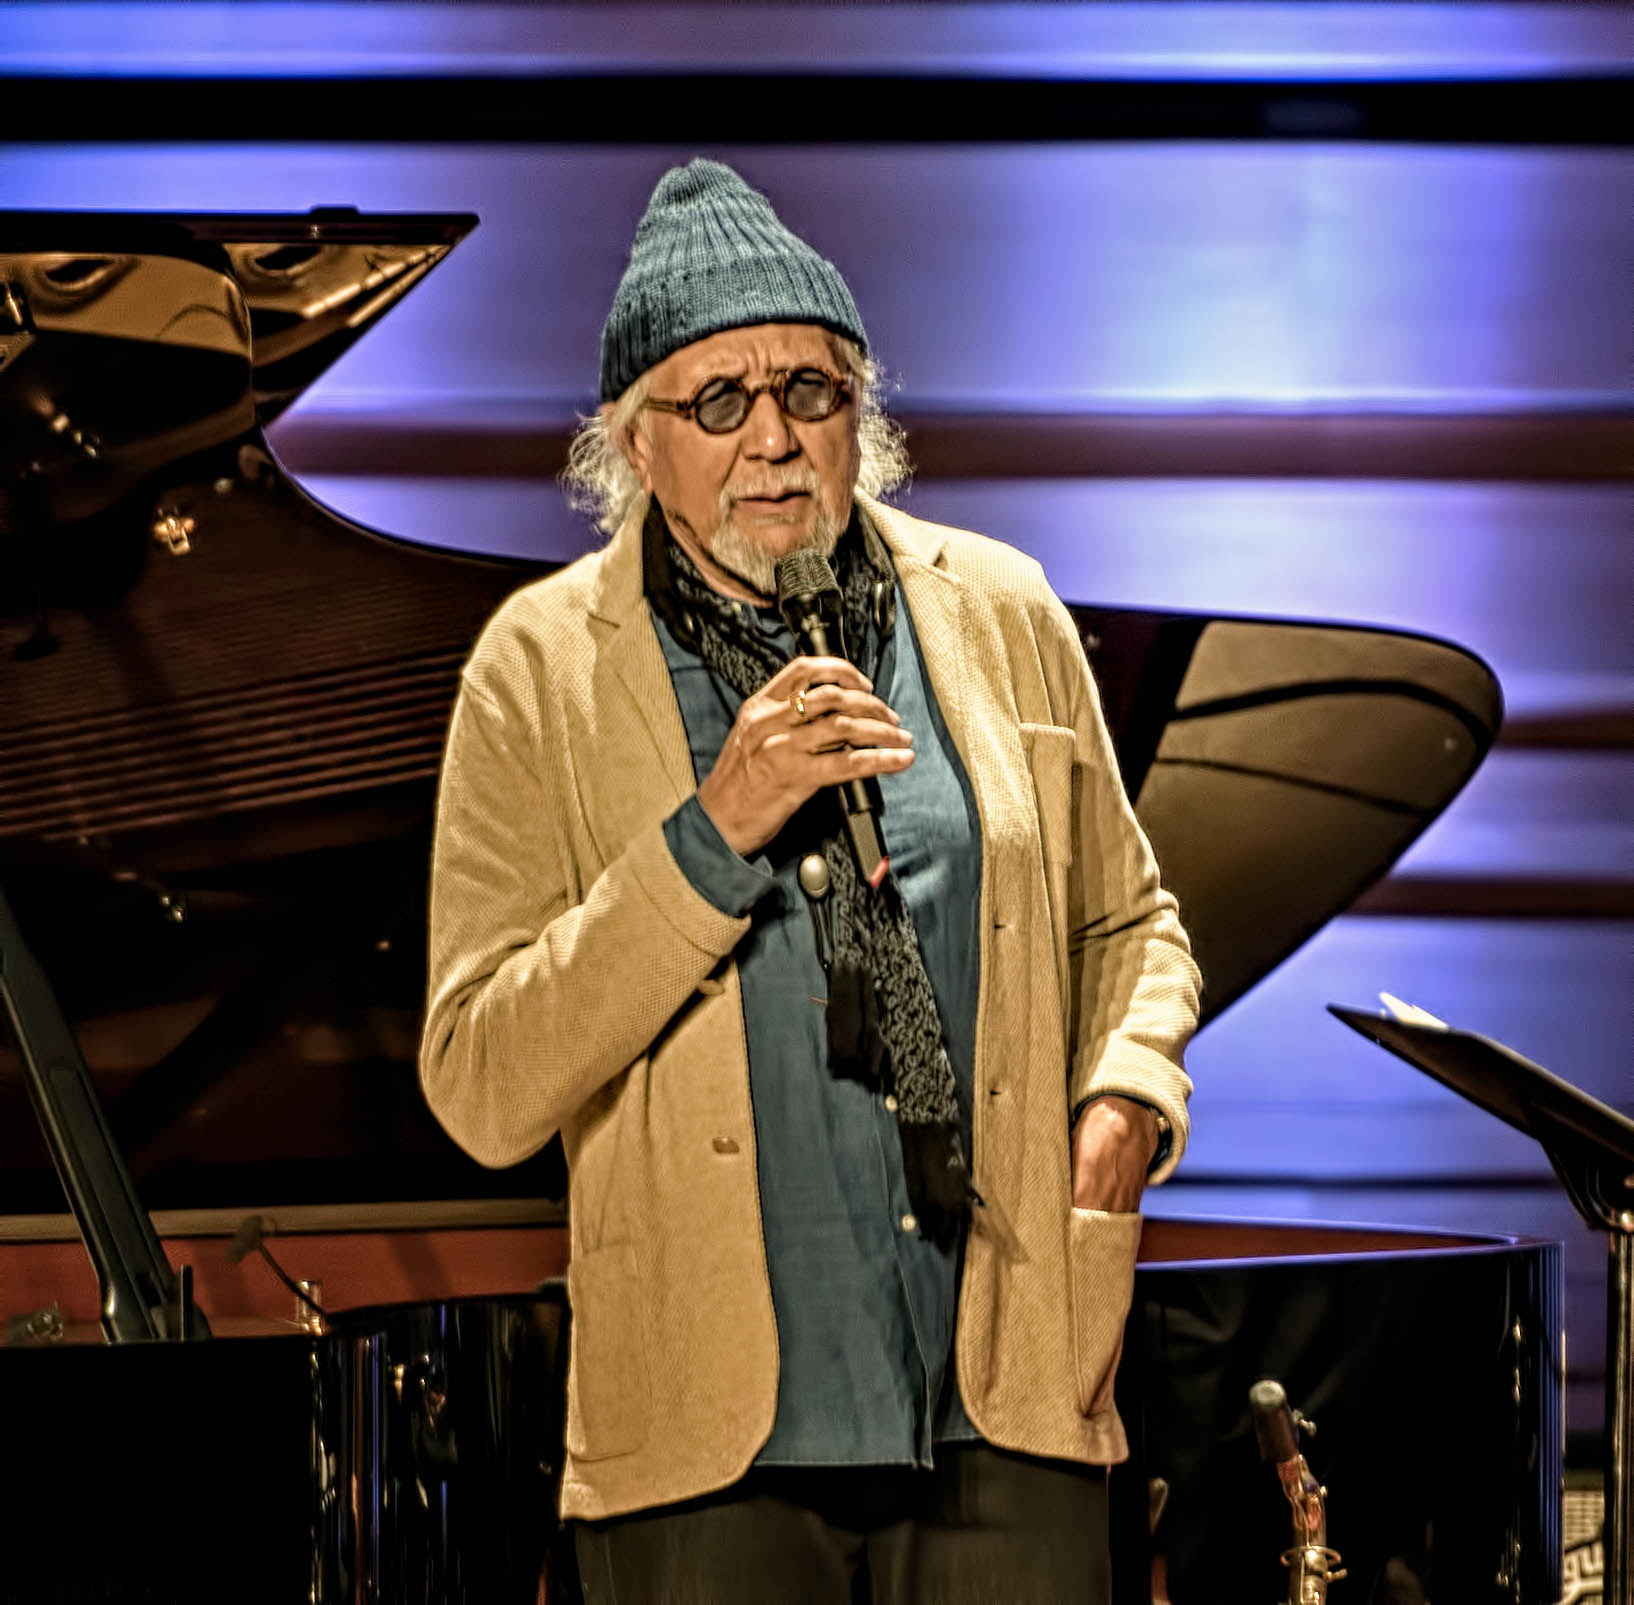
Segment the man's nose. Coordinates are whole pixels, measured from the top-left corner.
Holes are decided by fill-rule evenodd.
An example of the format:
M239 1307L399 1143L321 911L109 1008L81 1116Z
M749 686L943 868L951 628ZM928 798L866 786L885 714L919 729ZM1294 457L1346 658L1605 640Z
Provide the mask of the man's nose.
M758 459L781 461L799 454L801 447L790 420L768 389L756 396L743 425L745 454Z

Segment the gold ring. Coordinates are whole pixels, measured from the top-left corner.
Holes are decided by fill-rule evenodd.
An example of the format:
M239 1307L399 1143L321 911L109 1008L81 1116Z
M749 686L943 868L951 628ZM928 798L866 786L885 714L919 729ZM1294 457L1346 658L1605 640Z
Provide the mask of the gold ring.
M789 699L792 708L799 722L803 723L807 721L806 693L805 689L800 689L792 693Z

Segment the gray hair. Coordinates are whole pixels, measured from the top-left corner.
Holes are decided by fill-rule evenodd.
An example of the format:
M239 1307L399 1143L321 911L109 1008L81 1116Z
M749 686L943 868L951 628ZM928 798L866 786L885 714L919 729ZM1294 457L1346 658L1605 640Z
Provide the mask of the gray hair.
M636 473L617 443L628 429L637 426L649 388L645 373L627 388L608 411L582 418L571 442L568 461L559 478L572 508L589 516L604 534L611 536L638 507L644 512L646 497ZM859 456L856 490L874 498L903 487L912 475L905 433L884 411L884 370L851 340L833 334L835 354L847 373L855 378Z

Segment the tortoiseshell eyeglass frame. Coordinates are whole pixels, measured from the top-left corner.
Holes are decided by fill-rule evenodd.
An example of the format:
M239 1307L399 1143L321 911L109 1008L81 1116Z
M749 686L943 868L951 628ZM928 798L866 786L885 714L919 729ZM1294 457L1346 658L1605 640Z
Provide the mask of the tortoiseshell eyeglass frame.
M759 385L750 387L730 376L717 376L705 380L688 400L677 401L651 397L645 398L642 405L690 419L705 433L716 435L729 434L742 427L749 417L760 395L769 391L784 414L797 422L810 423L824 422L852 397L851 380L809 365L786 371ZM788 386L795 380L817 375L834 387L832 400L826 411L816 416L804 417L789 410L785 399ZM697 414L705 392L722 385L730 386L745 398L741 415L734 423L717 429L707 426Z

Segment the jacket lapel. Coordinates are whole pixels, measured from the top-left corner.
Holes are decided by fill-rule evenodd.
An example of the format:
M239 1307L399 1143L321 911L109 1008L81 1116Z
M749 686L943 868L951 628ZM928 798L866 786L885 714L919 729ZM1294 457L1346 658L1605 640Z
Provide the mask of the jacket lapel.
M604 551L589 605L599 646L593 663L591 707L593 748L581 770L587 820L605 861L610 860L642 828L668 815L695 787L690 749L670 675L643 593L641 519L627 520Z
M912 619L921 657L941 714L981 802L979 779L972 764L969 693L971 683L969 602L963 582L941 563L946 540L937 526L926 524L870 499L862 503L896 562L898 576Z
M949 531L865 499L863 504L897 561L898 573L912 616L922 658L944 719L971 782L988 849L1026 823L1031 806L1031 789L1013 696L1008 644L993 607L949 568L944 555ZM991 888L991 851L984 853L984 897Z

